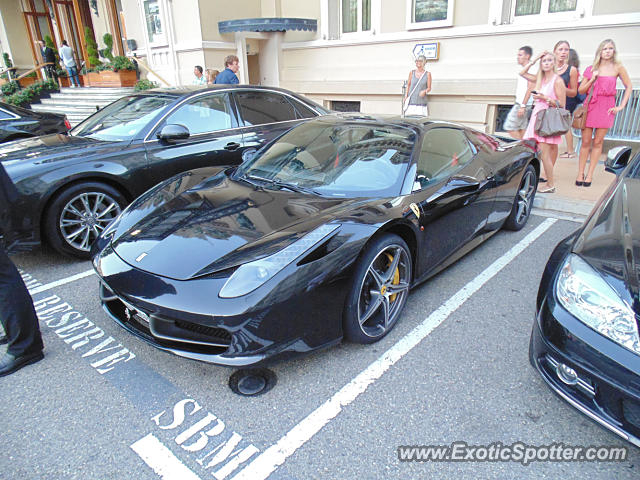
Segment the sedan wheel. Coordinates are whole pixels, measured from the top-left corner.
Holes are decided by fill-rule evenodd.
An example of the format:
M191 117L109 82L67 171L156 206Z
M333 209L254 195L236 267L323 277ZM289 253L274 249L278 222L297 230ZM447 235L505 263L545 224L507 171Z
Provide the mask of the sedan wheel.
M88 258L91 246L100 234L112 220L120 214L126 203L125 199L118 191L107 185L92 183L75 185L58 196L49 208L45 222L48 239L54 249L60 252L83 258Z
M382 338L393 328L403 309L408 296L411 279L411 256L405 242L396 235L386 234L375 240L364 253L356 269L351 290L345 310L344 321L345 336L350 340L357 343L372 343Z
M504 225L505 229L516 231L522 229L527 222L532 208L537 187L537 176L534 167L529 164L526 168L518 189L511 212Z

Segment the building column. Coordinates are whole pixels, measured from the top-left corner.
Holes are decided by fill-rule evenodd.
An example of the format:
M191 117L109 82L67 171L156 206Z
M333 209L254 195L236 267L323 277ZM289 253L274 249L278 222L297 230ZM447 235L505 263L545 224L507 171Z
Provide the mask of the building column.
M269 32L266 41L263 41L260 50L259 64L260 68L261 84L276 87L280 87L280 71L282 48L283 32Z

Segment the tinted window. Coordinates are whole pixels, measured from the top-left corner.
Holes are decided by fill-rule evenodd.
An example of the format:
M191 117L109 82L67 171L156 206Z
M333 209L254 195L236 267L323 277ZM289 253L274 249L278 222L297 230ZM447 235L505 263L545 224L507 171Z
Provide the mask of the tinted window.
M174 97L150 96L140 96L124 97L107 106L91 117L80 124L71 131L71 135L95 138L103 140L116 141L127 141L133 138L163 109L169 104L174 101Z
M317 120L297 126L284 135L261 155L238 171L253 178L287 183L295 187L311 189L322 195L348 197L381 197L398 195L405 178L414 145L415 132L404 128L379 125L360 125L338 124Z
M434 182L450 176L473 159L473 154L469 142L460 130L444 127L430 129L425 135L421 148L418 164L415 189L422 188Z
M291 100L294 105L295 108L297 113L297 118L311 118L316 116L319 115L305 105L297 101L293 100Z
M165 121L165 124L179 124L187 127L191 134L196 134L228 129L232 127L231 111L227 94L217 94L204 97L199 97L184 104L168 116Z
M267 92L250 92L240 92L235 94L245 126L257 125L278 122L287 121L296 119L296 112L292 105L283 95Z
M10 119L14 118L14 116L5 111L1 109L0 110L0 120Z

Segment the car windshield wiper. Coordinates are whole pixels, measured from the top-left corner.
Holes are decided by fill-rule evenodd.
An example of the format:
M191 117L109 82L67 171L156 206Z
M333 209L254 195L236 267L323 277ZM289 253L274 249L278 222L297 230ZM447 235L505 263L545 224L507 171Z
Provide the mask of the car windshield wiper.
M316 195L321 196L321 194L315 190L310 188L298 185L285 182L275 179L268 179L263 177L247 174L246 173L243 177L249 181L252 180L257 180L265 183L269 185L281 188L285 188L298 193L304 193Z

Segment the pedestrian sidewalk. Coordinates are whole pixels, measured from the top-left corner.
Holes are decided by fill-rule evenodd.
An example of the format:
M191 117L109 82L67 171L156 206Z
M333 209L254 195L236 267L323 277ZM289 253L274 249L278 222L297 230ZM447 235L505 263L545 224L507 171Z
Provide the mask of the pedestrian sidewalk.
M555 193L537 193L534 202L534 207L548 210L552 210L574 215L588 215L597 201L615 179L615 175L605 171L604 164L607 155L603 154L593 176L593 181L591 187L579 187L575 185L578 169L578 158L558 158L554 168L554 178L556 189ZM563 143L559 148L560 154L566 150ZM537 188L544 189L546 184L541 182Z

